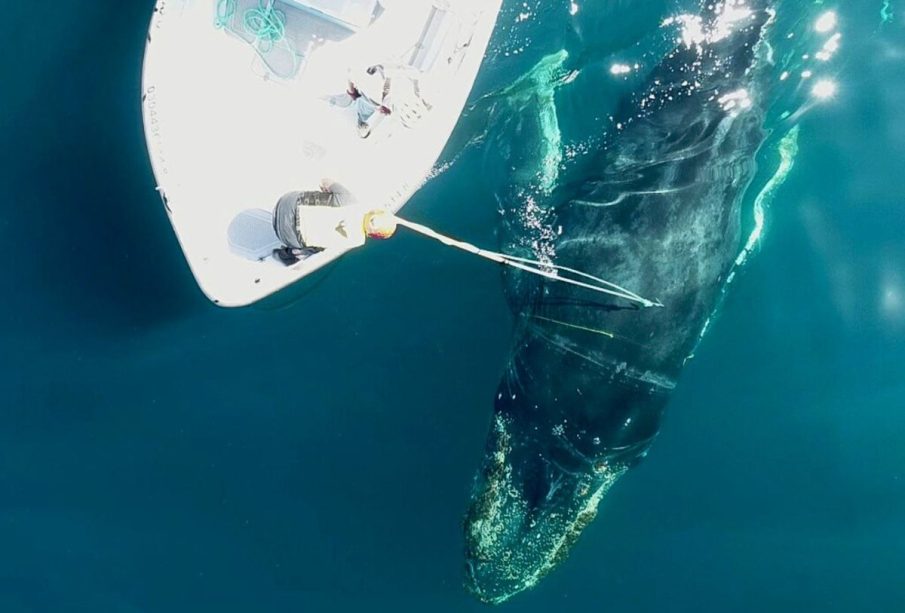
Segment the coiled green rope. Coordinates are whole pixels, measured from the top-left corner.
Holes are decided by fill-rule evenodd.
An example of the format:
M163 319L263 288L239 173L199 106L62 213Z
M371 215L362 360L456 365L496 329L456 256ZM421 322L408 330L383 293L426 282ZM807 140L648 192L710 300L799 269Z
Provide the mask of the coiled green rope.
M282 10L274 7L274 0L258 0L257 7L240 10L239 0L217 0L214 23L215 28L227 30L246 40L265 61L273 74L279 77L288 78L296 74L300 65L300 56L287 36L286 21L286 13ZM281 51L278 64L288 57L292 65L290 69L277 70L267 58L278 46ZM241 15L241 28L237 25L239 15Z
M215 26L219 29L225 28L235 14L237 6L237 0L218 0L216 8L216 13Z
M286 16L284 11L274 8L272 0L259 0L258 7L248 9L243 13L242 20L245 32L256 39L262 53L271 52L275 46L286 37ZM237 12L238 0L218 0L216 8L215 28L227 28Z
M262 52L266 53L272 50L274 46L285 38L285 28L286 16L284 11L273 8L272 2L265 0L259 0L258 8L249 9L244 13L243 20L246 32L256 38L259 42Z

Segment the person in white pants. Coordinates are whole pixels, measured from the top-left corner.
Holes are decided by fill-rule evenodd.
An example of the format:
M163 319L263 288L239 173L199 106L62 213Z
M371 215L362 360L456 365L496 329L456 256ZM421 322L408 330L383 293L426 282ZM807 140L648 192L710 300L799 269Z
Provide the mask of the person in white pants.
M329 99L331 104L345 108L354 103L356 105L359 135L363 138L368 138L383 119L392 114L391 80L384 65L378 64L368 68L359 75L354 75L350 79L347 91Z

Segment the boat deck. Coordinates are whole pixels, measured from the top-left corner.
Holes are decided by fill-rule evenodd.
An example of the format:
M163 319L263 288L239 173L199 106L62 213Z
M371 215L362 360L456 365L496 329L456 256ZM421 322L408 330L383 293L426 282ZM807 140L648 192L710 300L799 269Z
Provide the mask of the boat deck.
M255 260L230 248L227 230L245 210L270 211L280 196L289 191L316 189L325 177L342 184L364 205L397 211L429 174L458 119L478 70L498 11L499 1L451 0L443 14L431 0L380 1L352 0L351 4L373 3L375 8L368 21L339 26L337 18L295 6L298 2L235 1L235 12L227 21L216 11L223 5L214 0L168 0L152 24L145 68L145 122L155 173L180 242L199 285L212 300L224 306L246 305L282 288L338 257L341 253L321 252L288 268L271 257ZM393 67L416 82L429 110L413 125L403 122L404 112L393 112L366 140L359 137L355 107L339 108L327 100L346 90L350 73L378 63ZM277 41L264 41L236 28L242 14L266 4L285 12L285 34ZM273 69L269 57L283 44L298 54L298 66L290 76ZM345 0L312 0L330 6L341 6Z

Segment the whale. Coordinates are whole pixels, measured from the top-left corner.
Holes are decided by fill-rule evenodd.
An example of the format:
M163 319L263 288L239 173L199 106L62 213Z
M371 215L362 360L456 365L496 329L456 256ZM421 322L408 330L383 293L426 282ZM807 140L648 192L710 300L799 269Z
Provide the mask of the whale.
M564 561L613 485L644 458L658 434L664 412L686 362L694 352L718 306L742 244L744 201L756 173L756 155L766 140L763 57L770 52L765 40L773 14L764 1L702 3L698 12L671 20L680 35L639 87L624 98L612 115L612 126L580 179L556 187L557 200L545 214L549 260L611 281L660 302L663 308L643 308L597 297L571 286L506 271L504 284L517 321L510 355L496 394L490 429L464 521L465 587L481 601L496 605L533 586ZM549 182L550 167L540 173Z

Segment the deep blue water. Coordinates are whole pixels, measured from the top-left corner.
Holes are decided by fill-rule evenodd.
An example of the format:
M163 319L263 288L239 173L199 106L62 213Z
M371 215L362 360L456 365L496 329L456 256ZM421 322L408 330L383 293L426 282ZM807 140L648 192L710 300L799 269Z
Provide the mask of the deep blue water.
M462 590L462 513L483 449L496 387L508 354L513 323L497 268L406 235L350 255L324 275L250 310L226 311L211 306L195 287L157 196L144 144L139 103L141 58L152 1L116 3L59 2L42 10L27 4L7 8L0 88L0 186L5 202L0 219L4 287L0 323L0 612L111 611L466 611L483 609ZM900 611L905 609L905 245L905 4L863 0L845 3L784 2L777 10L791 24L836 9L842 48L822 70L838 84L838 93L803 113L796 164L773 201L761 245L733 284L710 332L686 369L652 454L616 486L567 562L532 591L504 606L511 611L548 611L555 607L620 612L675 611ZM616 58L635 57L663 38L658 23L677 9L670 2L583 1L573 17L567 1L508 2L473 100L511 85L546 56L566 48L583 76L557 93L564 146L594 147L610 110L633 81L613 79L606 69ZM456 162L421 191L406 209L411 217L493 246L511 181L487 144L533 114L528 102L488 128L479 103L465 119L444 158ZM538 142L512 142L527 160ZM581 156L565 170L580 173Z

